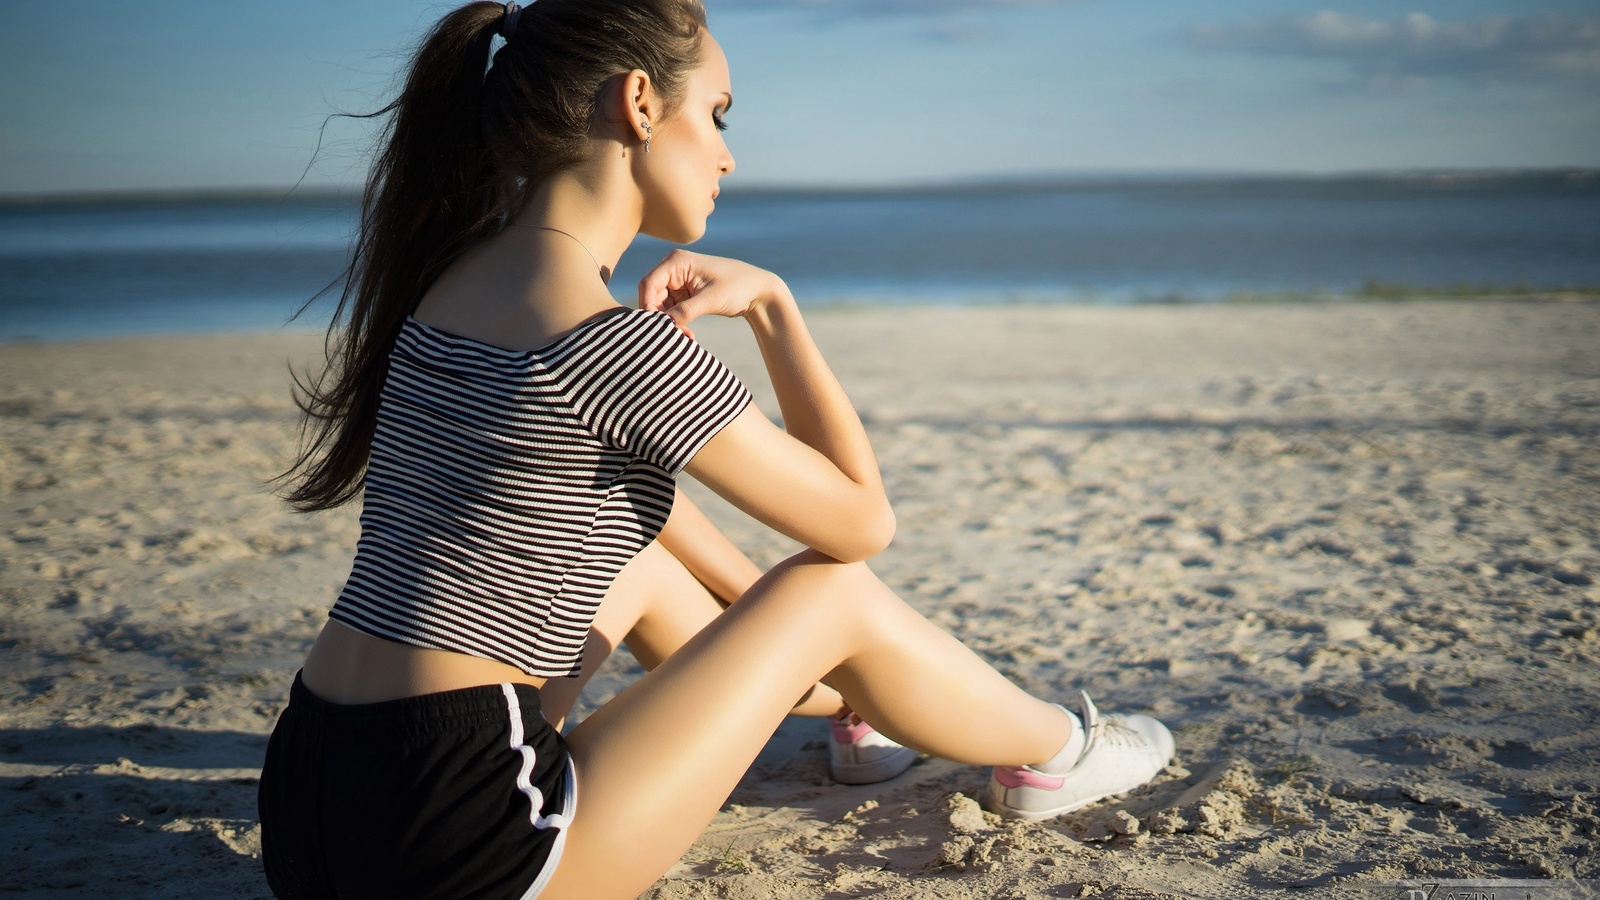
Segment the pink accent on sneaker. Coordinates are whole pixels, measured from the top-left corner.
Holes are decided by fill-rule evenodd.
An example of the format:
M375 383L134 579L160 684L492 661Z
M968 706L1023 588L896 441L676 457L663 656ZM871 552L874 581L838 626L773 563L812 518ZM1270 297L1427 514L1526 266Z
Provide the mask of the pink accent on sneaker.
M1024 787L1037 788L1045 790L1058 790L1064 783L1064 778L1059 776L1051 776L1026 767L994 767L993 778L1009 789Z
M872 727L853 713L847 716L831 718L829 722L831 735L835 741L844 744L852 744L857 742L863 737L874 732Z
M917 751L903 746L877 731L852 711L840 716L830 718L829 771L834 780L844 784L860 785L885 781L900 774L916 762L918 755Z
M1035 767L995 767L983 799L986 807L1000 816L1038 821L1068 813L1113 795L1131 790L1151 781L1173 757L1174 743L1170 732L1160 721L1145 715L1101 716L1090 699L1080 690L1078 716L1087 734L1086 744L1077 759L1053 759ZM1071 742L1058 756L1070 756Z

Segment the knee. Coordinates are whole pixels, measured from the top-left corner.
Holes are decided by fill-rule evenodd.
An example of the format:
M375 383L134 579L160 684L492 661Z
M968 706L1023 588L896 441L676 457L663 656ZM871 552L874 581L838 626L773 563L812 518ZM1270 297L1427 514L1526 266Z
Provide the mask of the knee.
M865 612L884 602L898 602L898 598L889 590L865 562L842 562L819 552L807 549L784 560L767 573L757 586L765 584L774 589L767 593L792 596L809 610L824 608L842 615L853 615Z
M864 561L844 562L812 549L808 548L784 560L774 568L772 572L787 571L797 573L802 577L813 580L865 584L881 582Z

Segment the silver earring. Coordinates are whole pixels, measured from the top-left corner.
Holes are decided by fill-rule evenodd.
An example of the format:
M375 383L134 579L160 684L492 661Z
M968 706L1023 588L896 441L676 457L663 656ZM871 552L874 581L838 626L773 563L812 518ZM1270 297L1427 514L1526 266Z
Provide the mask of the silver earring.
M653 130L647 120L641 123L647 132L647 137L644 143L644 152L648 153L650 150L650 143L653 136Z

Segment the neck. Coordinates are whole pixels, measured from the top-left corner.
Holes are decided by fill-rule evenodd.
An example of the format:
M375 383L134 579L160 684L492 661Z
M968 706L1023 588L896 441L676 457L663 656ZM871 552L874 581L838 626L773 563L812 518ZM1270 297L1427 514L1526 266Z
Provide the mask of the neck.
M601 170L574 168L554 175L538 188L513 221L520 224L544 226L561 230L576 238L592 253L607 275L614 270L618 259L637 235L642 217L642 200L631 181L608 176Z

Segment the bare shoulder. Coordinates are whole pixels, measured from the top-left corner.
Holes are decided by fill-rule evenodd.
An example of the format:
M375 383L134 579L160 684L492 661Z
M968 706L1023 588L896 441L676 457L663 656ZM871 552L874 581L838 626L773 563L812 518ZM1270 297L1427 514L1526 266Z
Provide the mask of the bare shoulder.
M591 272L580 278L556 268L533 269L481 253L469 253L443 273L423 296L412 317L430 327L474 341L515 351L534 350L554 342L596 318L623 309Z

